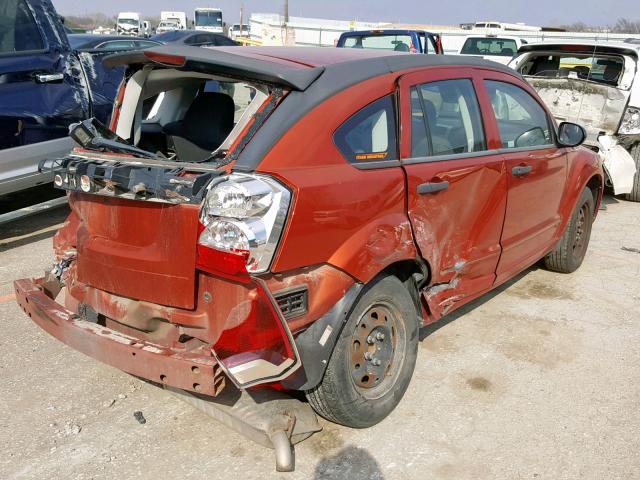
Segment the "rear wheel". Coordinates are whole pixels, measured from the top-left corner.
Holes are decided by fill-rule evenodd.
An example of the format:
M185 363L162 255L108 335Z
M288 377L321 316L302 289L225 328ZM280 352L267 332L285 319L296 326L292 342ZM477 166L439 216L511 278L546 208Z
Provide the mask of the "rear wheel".
M582 263L586 253L589 243L594 215L594 201L592 193L589 188L585 188L582 193L564 234L556 249L547 255L544 259L545 267L549 270L564 273L571 273L578 269Z
M416 363L418 340L418 316L414 301L406 287L397 277L389 276L381 279L372 285L362 294L348 319L336 345L321 383L314 389L306 392L309 402L317 413L331 421L355 428L369 427L381 421L396 407L408 387Z
M634 145L629 152L633 158L635 162L636 168L636 172L634 176L632 190L629 194L625 194L625 199L636 202L640 202L640 143Z

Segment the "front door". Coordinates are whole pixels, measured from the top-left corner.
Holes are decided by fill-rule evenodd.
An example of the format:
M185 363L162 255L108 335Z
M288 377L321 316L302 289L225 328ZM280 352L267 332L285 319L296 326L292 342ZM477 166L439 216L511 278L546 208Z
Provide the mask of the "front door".
M507 207L501 243L503 251L497 270L497 282L501 283L537 261L554 247L554 243L561 220L560 209L567 174L567 160L564 151L556 147L553 124L548 113L530 93L510 81L511 77L501 73L486 72L483 81L486 87L495 116L502 143L501 151L505 157L508 182L508 192Z
M495 272L501 252L500 241L506 205L507 179L503 156L498 153L495 130L485 130L484 125L495 125L487 121L486 115L491 113L486 94L479 97L477 88L484 88L473 69L452 67L430 72L421 72L405 75L400 79L401 141L401 161L407 176L408 213L421 256L429 263L431 270L431 283L423 292L432 314L436 319L477 295L491 288L495 279Z

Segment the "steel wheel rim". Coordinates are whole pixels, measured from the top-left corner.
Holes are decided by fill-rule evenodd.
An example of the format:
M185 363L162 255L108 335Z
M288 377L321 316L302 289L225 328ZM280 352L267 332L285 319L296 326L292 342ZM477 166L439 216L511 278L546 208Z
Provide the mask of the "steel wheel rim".
M398 310L387 302L377 302L369 307L360 318L350 339L349 371L352 382L360 394L369 399L379 398L392 388L404 360L404 351L402 347L406 333Z
M586 243L586 238L588 234L588 228L589 228L587 220L588 215L588 204L584 204L580 209L576 220L576 225L573 245L571 250L575 253L581 253L585 249Z

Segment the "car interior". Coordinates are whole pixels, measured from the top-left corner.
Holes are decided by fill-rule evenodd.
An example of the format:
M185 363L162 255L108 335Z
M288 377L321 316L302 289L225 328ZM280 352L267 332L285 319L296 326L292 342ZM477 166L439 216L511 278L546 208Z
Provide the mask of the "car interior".
M523 75L547 78L569 78L592 81L617 87L624 71L624 60L622 56L608 55L583 55L572 53L563 54L555 53L544 53L537 55L530 55L519 69Z
M139 71L129 81L135 85L128 85L116 131L120 137L140 148L177 161L198 162L209 159L216 151L221 152L227 150L269 95L267 87L197 73L181 72L170 69L159 69L149 72ZM127 97L130 90L139 92Z

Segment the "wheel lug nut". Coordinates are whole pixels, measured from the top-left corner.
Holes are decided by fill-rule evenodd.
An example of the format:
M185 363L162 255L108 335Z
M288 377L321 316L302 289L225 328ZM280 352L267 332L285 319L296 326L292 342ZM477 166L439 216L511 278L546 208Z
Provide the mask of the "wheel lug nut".
M367 340L367 343L371 345L372 344L373 344L375 340L374 339L372 336L368 336L366 342Z
M374 366L379 366L381 365L381 361L378 359L373 359L373 361L372 362Z
M376 335L376 339L379 341L383 341L385 339L385 335L381 332L378 332Z
M371 360L373 358L371 354L369 352L365 352L364 357L367 360Z

